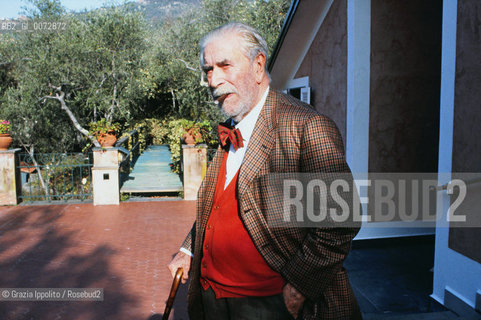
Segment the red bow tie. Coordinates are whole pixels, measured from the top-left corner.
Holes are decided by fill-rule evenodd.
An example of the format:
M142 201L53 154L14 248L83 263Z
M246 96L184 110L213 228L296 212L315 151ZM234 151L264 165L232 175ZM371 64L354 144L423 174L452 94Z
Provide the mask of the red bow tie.
M234 150L236 150L239 148L244 147L243 143L243 139L240 130L236 128L230 127L224 124L219 124L218 129L219 137L222 147L226 147L228 140L232 143Z

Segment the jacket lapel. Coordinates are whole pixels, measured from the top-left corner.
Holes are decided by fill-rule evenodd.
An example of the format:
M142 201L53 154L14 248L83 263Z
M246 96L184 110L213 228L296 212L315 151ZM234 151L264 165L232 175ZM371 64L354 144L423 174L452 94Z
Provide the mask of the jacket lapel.
M270 89L269 90L268 96L257 121L252 135L248 145L247 150L242 165L240 169L238 181L239 199L241 199L249 184L254 178L256 176L271 153L275 145L275 138L273 134L273 130L276 125L274 117L275 113L274 109L278 99L276 92Z

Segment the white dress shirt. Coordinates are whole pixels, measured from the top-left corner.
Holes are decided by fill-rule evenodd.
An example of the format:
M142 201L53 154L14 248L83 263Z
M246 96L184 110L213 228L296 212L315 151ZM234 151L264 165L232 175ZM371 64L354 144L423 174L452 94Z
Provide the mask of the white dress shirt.
M269 87L268 87L265 92L263 96L259 102L239 123L235 124L235 128L239 129L241 133L243 140L243 147L239 148L236 151L231 143L226 164L226 177L225 182L224 189L226 189L230 182L235 176L241 165L243 161L251 136L260 113L268 95ZM234 125L234 122L232 121L231 125Z

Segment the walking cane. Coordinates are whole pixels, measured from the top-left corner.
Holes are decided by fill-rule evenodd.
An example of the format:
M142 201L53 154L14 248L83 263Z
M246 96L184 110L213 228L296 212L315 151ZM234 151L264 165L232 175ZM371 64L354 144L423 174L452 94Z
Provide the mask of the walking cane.
M177 269L177 270L174 278L172 284L169 296L163 315L162 320L168 320L175 298L178 288L182 278L183 272L183 268L181 267Z

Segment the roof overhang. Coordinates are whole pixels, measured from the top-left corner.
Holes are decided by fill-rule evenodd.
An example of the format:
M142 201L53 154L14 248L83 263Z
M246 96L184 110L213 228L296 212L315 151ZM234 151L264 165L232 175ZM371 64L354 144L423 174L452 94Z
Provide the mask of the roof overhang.
M312 43L330 8L334 0L294 0L291 5L275 47L268 64L268 69L272 78L271 86L276 89L280 90L284 89L289 81L293 79Z

